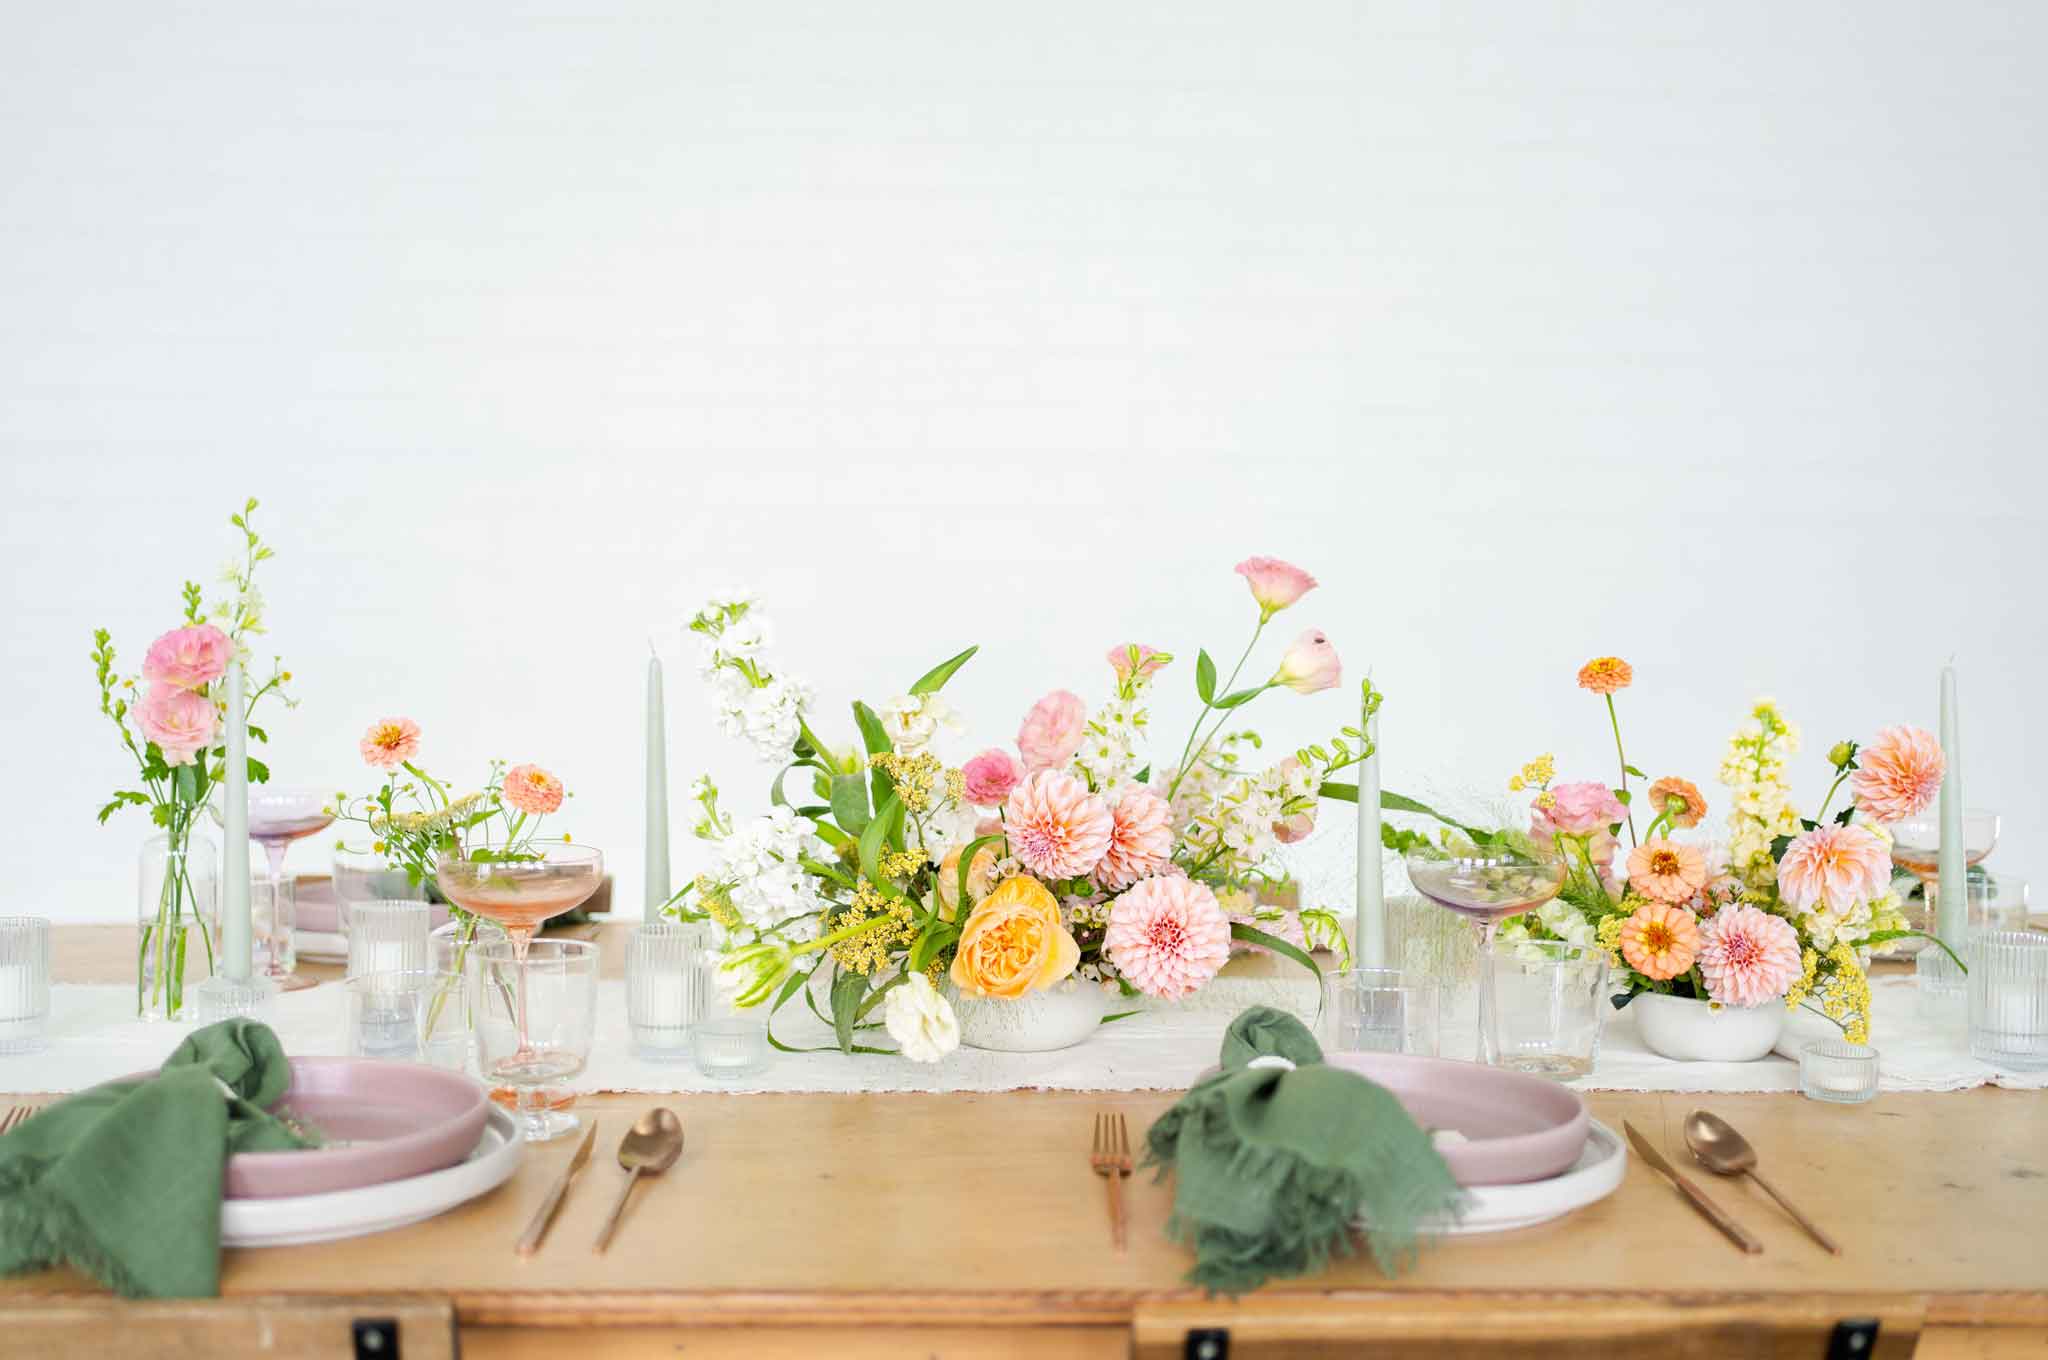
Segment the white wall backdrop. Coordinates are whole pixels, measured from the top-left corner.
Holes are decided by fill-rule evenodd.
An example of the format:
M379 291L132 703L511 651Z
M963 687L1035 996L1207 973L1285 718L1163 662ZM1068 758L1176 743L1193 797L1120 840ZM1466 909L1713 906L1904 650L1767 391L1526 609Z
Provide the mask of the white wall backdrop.
M1549 748L1572 777L1611 774L1604 714L1571 680L1588 655L1619 651L1638 669L1622 705L1636 764L1710 781L1725 732L1755 694L1773 693L1807 729L1806 790L1819 795L1828 743L1899 719L1934 725L1939 662L1961 664L1970 798L2007 814L1997 866L2024 873L2043 851L2044 348L2044 10L2003 4L1246 3L465 3L10 6L0 17L0 486L8 646L0 724L11 853L4 911L128 918L140 817L96 827L92 814L126 771L91 697L88 630L114 628L130 663L234 546L226 514L253 493L279 550L266 592L303 704L269 723L280 781L361 787L356 735L385 712L417 717L433 768L465 773L495 754L550 764L578 792L569 826L613 854L627 902L639 900L641 670L651 632L670 658L675 782L709 768L746 807L766 790L744 749L714 736L674 626L714 575L752 582L774 606L787 665L812 680L835 727L853 695L881 698L969 640L985 644L952 693L985 745L1055 684L1099 696L1111 642L1232 649L1251 611L1230 565L1252 551L1299 560L1325 582L1287 621L1320 626L1385 688L1389 786L1492 796L1515 765ZM1251 711L1289 743L1335 726L1344 701L1276 694ZM1193 709L1189 666L1164 679L1160 741L1175 740Z

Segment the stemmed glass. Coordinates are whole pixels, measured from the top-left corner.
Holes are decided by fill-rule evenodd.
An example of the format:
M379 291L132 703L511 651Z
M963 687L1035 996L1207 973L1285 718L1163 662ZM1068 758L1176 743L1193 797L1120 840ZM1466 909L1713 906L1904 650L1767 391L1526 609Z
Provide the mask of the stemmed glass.
M296 973L292 934L295 923L292 883L285 877L285 861L291 842L324 831L334 820L331 793L308 789L255 786L248 793L248 833L251 840L263 846L267 854L271 911L266 937L264 974L284 991L313 987L314 981Z
M1886 829L1892 837L1892 863L1914 875L1922 884L1921 901L1917 910L1907 906L1908 925L1932 933L1935 927L1935 895L1938 889L1941 830L1938 816L1931 808L1927 814L1889 825ZM1975 866L1992 852L1998 839L2001 824L1997 812L1971 807L1962 817L1965 866ZM1927 946L1924 940L1913 939L1896 942L1895 951L1900 954L1912 954Z
M1410 880L1421 895L1473 922L1478 938L1478 1063L1497 1066L1501 1059L1494 971L1494 937L1500 921L1539 906L1557 895L1567 879L1563 860L1538 861L1508 853L1459 857L1445 857L1417 852L1405 857Z

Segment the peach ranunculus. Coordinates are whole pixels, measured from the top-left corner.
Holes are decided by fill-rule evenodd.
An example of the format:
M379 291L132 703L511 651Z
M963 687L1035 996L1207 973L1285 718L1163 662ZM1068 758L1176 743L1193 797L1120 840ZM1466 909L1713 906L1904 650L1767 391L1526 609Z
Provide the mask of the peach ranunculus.
M937 872L936 888L942 920L953 921L958 908L960 880L959 867L964 846L955 846L944 855ZM995 846L989 845L978 850L970 864L967 879L968 898L970 907L985 897L991 889L998 860Z
M1288 648L1270 683L1285 686L1302 695L1335 687L1341 680L1341 663L1335 650L1322 630L1308 628Z
M366 763L375 768L389 770L397 768L417 754L421 732L419 725L407 717L386 717L373 722L359 742L359 752Z
M1266 556L1253 556L1238 564L1234 570L1245 578L1256 602L1260 605L1262 622L1295 603L1318 584L1314 577L1302 569L1280 559Z
M1936 738L1925 730L1908 726L1893 726L1882 729L1874 742L1861 750L1859 767L1851 777L1857 807L1881 825L1907 820L1925 810L1937 797L1945 774L1946 758Z
M1652 980L1667 980L1687 971L1693 964L1699 948L1699 936L1696 918L1690 911L1663 902L1649 902L1638 908L1623 925L1619 938L1622 953L1629 966Z
M213 624L199 624L170 631L157 638L148 649L142 667L143 678L153 685L195 691L224 676L235 647L227 635Z
M1630 851L1627 861L1629 887L1640 894L1666 903L1679 904L1688 902L1705 887L1709 876L1704 856L1700 849L1663 838L1647 839Z
M970 912L961 933L949 976L964 994L1014 999L1067 978L1079 964L1079 945L1061 922L1058 903L1051 892L1033 878L1020 875L1004 881Z
M1010 850L1029 871L1052 881L1085 875L1095 868L1109 848L1114 828L1113 814L1100 796L1093 793L1080 779L1059 769L1044 769L1031 774L1012 792L1004 807L1005 832Z
M1015 757L1000 749L990 748L969 759L962 768L964 796L969 803L982 807L993 807L1001 805L1024 776L1024 771Z
M559 778L537 765L521 764L506 771L502 790L504 801L519 812L537 816L553 813L561 807L565 794L564 786Z
M1578 687L1608 697L1632 684L1633 672L1629 663L1618 657L1608 656L1593 659L1582 666L1577 675Z
M1698 825L1708 810L1707 802L1696 785L1682 778L1672 776L1659 779L1652 783L1647 793L1646 806L1655 815L1668 816L1670 826L1679 829L1688 829Z
M1109 845L1092 874L1099 887L1115 892L1163 870L1170 861L1174 842L1169 804L1159 795L1141 786L1125 790L1112 810L1112 828Z
M1018 733L1017 744L1029 772L1064 765L1079 751L1085 737L1087 716L1085 702L1078 696L1066 690L1055 690L1037 701L1027 713Z
M204 695L169 684L153 684L132 711L138 726L147 741L156 745L167 765L178 766L192 764L200 752L210 744L216 729L216 712L213 702Z
M1823 903L1833 912L1846 912L1887 892L1893 868L1888 848L1881 838L1862 825L1824 825L1797 836L1786 849L1778 865L1778 887L1781 898L1799 912Z

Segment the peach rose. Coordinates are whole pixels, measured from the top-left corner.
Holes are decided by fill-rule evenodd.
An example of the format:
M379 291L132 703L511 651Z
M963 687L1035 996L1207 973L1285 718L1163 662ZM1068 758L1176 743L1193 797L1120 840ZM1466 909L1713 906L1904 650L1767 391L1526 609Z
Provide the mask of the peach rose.
M942 919L949 921L954 919L958 907L959 891L959 863L964 846L955 846L944 855L938 870L936 890ZM997 860L996 846L983 846L976 854L969 868L967 884L970 905L983 899L992 887Z
M1079 961L1079 947L1060 920L1058 904L1051 892L1033 878L1020 875L1006 880L971 911L961 934L949 977L967 995L1015 999L1063 980L1074 971Z

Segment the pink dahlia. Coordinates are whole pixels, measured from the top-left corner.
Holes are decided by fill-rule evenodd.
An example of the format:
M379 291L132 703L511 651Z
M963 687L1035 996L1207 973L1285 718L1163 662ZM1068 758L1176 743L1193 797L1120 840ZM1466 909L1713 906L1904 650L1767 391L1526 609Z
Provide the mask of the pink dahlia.
M1106 804L1079 779L1062 771L1047 769L1029 775L1010 795L1004 807L1005 830L1011 851L1037 878L1054 880L1069 879L1089 873L1100 862L1111 844L1115 818Z
M167 766L191 765L199 753L210 744L216 729L216 712L213 702L203 695L169 684L152 685L133 711L137 724L147 741L156 744Z
M1114 892L1121 890L1165 868L1170 859L1174 841L1169 804L1158 795L1147 788L1135 787L1126 790L1112 810L1112 829L1109 844L1092 875L1099 886Z
M1024 771L1015 757L1000 749L990 748L969 759L962 768L965 796L968 802L977 806L992 807L1002 804L1023 777Z
M1851 776L1855 799L1860 809L1880 824L1898 823L1920 813L1937 798L1945 773L1945 757L1935 737L1923 729L1907 726L1882 728L1875 742L1861 751L1859 768Z
M157 638L148 649L142 668L143 677L150 683L185 690L198 690L224 675L234 650L232 641L213 624L201 624L170 631Z
M1284 654L1270 683L1285 686L1303 695L1335 687L1341 682L1342 668L1337 652L1321 629L1304 630Z
M1557 785L1551 791L1552 803L1533 809L1531 834L1545 839L1553 834L1588 836L1604 831L1627 817L1626 809L1607 786L1591 780Z
M522 764L507 770L503 783L503 797L505 802L520 812L537 816L553 813L561 807L565 794L564 785L558 777L536 765Z
M421 731L417 723L406 717L387 717L372 723L359 742L359 752L366 763L375 768L391 770L412 759L418 749Z
M1307 572L1280 559L1264 556L1253 556L1238 564L1234 570L1246 579L1252 594L1261 608L1262 620L1290 606L1318 584L1315 578Z
M1079 749L1085 737L1086 707L1080 697L1066 690L1056 690L1041 698L1027 713L1017 736L1017 744L1028 771L1065 765Z
M1722 909L1700 929L1701 944L1696 960L1711 999L1726 1006L1753 1007L1783 998L1802 973L1802 957L1796 932L1789 922L1747 904Z
M1147 995L1169 1000L1184 997L1209 982L1229 958L1231 941L1229 921L1209 887L1183 877L1161 876L1145 879L1114 900L1104 938L1104 949L1122 976Z
M1803 833L1788 846L1778 866L1778 889L1783 900L1802 912L1823 902L1832 911L1845 912L1886 892L1893 868L1885 843L1866 827L1853 825L1825 825Z

